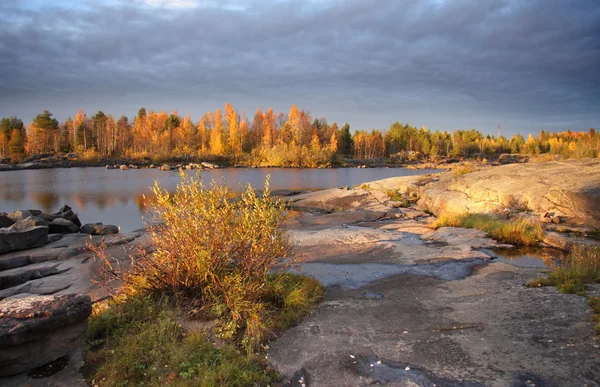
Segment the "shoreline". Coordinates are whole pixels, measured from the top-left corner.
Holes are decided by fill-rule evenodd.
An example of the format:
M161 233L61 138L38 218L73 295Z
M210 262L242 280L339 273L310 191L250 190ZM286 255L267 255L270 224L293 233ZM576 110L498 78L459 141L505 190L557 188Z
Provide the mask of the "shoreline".
M20 162L12 163L0 163L0 172L41 169L76 168L103 167L110 169L133 169L152 168L169 170L184 169L208 169L231 168L268 168L301 169L376 168L405 168L418 170L425 169L433 169L448 170L465 163L487 165L503 165L495 161L491 163L486 160L448 158L437 161L415 161L401 162L388 159L370 159L366 160L352 159L346 159L342 165L298 166L254 165L248 165L234 162L234 160L223 158L215 159L210 157L205 159L196 158L180 159L172 159L155 163L147 159L139 160L123 158L107 159L102 159L98 161L92 161L82 160L71 155L44 157L31 157Z

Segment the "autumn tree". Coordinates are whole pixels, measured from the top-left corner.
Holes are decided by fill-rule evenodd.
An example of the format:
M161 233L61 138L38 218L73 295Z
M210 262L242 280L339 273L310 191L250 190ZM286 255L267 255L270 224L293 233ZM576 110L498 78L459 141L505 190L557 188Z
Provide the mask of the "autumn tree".
M214 126L211 131L210 138L210 150L212 154L217 155L224 155L223 128L223 122L221 113L221 109L216 109L214 117Z
M242 149L242 137L240 131L239 122L237 114L233 107L228 103L226 103L225 108L225 120L227 128L228 135L228 139L227 141L230 152L237 155L241 153Z
M15 117L8 118L3 118L0 122L0 157L9 157L10 153L9 148L9 144L11 140L13 131L14 129L18 129L22 134L23 138L25 133L23 122L19 119Z

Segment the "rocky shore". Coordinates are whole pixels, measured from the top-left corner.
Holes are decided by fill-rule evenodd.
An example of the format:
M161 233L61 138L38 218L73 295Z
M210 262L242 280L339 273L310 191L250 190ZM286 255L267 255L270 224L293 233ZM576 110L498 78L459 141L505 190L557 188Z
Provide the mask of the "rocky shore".
M541 223L545 229L544 254L549 260L562 254L556 247L567 249L578 243L599 244L586 236L599 230L600 159L536 164L521 164L492 167L464 174L442 173L437 175L393 178L347 187L305 193L277 191L289 202L290 216L286 224L299 263L289 270L317 278L327 288L323 302L301 323L270 343L266 359L294 386L301 379L309 386L362 386L367 384L465 386L530 386L597 385L600 378L600 346L585 297L560 294L554 287L528 288L523 285L544 273L544 260L518 256L527 254L491 239L481 230L447 227L432 229L431 224L442 211L490 212L511 220L523 217ZM105 243L110 254L127 268L128 255L135 247L150 248L147 235L143 230L124 235L89 235L78 232L65 234L58 240L50 233L44 245L0 254L0 343L11 351L0 351L0 385L84 385L78 370L82 363L80 335L85 328L87 305L108 296L110 291L98 285L101 265L85 245ZM40 340L56 340L52 346L71 348L51 361L60 362L61 372L35 380L31 369L48 363L42 352L29 363L21 359ZM0 218L14 228L18 212ZM517 258L502 258L499 248L513 250ZM588 294L600 295L599 285L589 285ZM36 325L54 327L34 335ZM59 212L64 217L72 216L65 207ZM12 363L4 359L14 352ZM23 325L21 331L10 328Z

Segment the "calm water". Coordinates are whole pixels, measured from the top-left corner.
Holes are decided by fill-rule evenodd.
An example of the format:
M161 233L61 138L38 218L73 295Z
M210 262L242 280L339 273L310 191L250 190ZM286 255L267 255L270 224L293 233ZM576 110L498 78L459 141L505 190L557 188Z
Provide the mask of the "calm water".
M149 195L155 180L159 180L163 187L172 190L180 181L178 173L146 169L124 171L99 168L48 169L0 172L0 212L11 212L18 209L41 209L46 212L56 211L66 203L78 213L82 223L100 222L119 225L122 231L130 231L143 227L144 203L142 195ZM415 175L438 172L434 170L412 170L403 168L339 169L292 169L270 168L252 169L228 168L202 172L201 179L206 182L224 180L233 189L239 190L241 186L250 183L255 189L262 189L266 175L271 174L271 190L288 189L294 190L331 188L348 185L352 186L366 182L390 177ZM189 174L195 175L196 171L185 171Z

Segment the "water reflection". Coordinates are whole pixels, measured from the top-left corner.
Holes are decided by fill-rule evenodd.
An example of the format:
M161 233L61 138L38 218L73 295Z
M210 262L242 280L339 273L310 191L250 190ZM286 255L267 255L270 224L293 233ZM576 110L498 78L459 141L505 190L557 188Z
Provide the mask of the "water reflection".
M148 206L148 200L152 197L151 188L156 180L160 181L162 188L173 191L181 180L177 172L165 172L152 169L144 169L124 171L101 168L73 168L0 172L0 212L11 212L17 209L41 209L47 212L55 212L64 204L70 205L79 215L83 223L92 222L100 222L119 225L124 232L143 227L142 218ZM419 171L399 168L347 169L290 169L268 168L260 169L229 168L201 172L201 178L207 184L214 180L218 183L225 181L234 191L242 191L248 183L255 189L262 189L267 175L271 175L270 186L272 190L285 189L294 190L327 188L358 185L366 182L396 176L416 175L437 172L432 170ZM187 176L194 176L197 171L186 171Z
M551 248L504 248L500 249L494 249L493 252L497 257L497 261L513 265L518 267L531 268L550 268L555 266L565 257L565 253L559 250Z
M56 207L59 200L59 197L55 194L51 192L36 192L32 193L33 201L38 204L43 211L47 213L51 212L52 209Z

